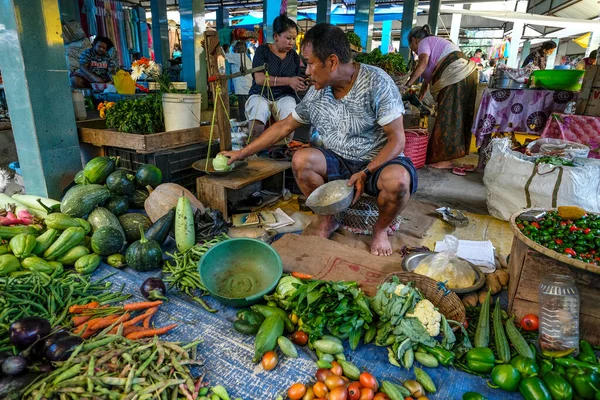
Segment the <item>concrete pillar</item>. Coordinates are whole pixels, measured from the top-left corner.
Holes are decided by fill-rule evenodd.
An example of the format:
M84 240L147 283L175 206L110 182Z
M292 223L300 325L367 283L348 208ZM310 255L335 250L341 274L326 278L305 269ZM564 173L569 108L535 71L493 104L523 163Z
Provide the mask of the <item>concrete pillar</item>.
M204 48L202 44L205 27L205 0L179 0L180 16L180 20L182 47L182 58L183 80L188 83L188 88L197 90L201 94L203 111L208 108L207 60Z
M510 45L509 53L509 57L507 62L507 66L513 68L519 68L518 61L519 47L524 27L524 22L520 21L516 21L518 22L514 22L513 27Z
M383 54L387 54L389 51L390 46L391 42L392 20L388 20L390 21L383 21L382 26L382 39L380 48Z
M374 17L375 0L356 0L355 6L354 27L354 31L361 39L363 51L370 52L372 45L372 37Z
M441 0L430 0L430 6L428 12L428 24L430 27L433 35L437 35L438 27L438 21L440 12L440 8Z
M166 0L151 0L152 30L153 47L155 59L156 62L166 67L168 66L168 61L170 58L170 51L168 35L168 25Z
M60 0L59 3L61 20L63 23L71 21L80 21L80 14L79 5L77 1L67 0Z
M318 0L317 5L317 23L330 23L330 16L331 12L332 0Z
M409 45L408 35L416 22L416 17L418 2L418 0L405 0L403 4L403 9L401 29L401 33L400 46L399 51L405 60L409 60L411 56L411 51Z
M266 43L272 43L274 39L273 38L273 20L280 15L281 2L278 0L263 0L263 32Z
M546 69L553 69L555 65L555 63L557 59L558 46L560 41L559 39L552 39L557 45L557 47L553 53L549 56L548 56L547 60Z
M452 14L451 26L450 39L453 42L458 45L459 43L460 26L462 18L462 14ZM453 6L456 8L463 9L463 5L462 4L458 4Z
M59 199L62 189L68 185L82 165L69 80L65 60L58 0L1 0L0 5L0 67L2 71L7 101L11 116L14 138L27 193L35 195Z
M519 68L522 64L522 63L529 54L531 51L531 40L526 40L523 45L521 52L520 51L521 56L518 62L518 66Z
M150 57L150 52L148 40L148 29L146 19L146 12L144 8L140 6L134 8L137 13L139 19L138 23L138 27L140 40L140 44L141 56L148 58Z
M216 11L216 26L217 30L224 28L229 26L229 14L227 9L223 7L219 7Z
M286 13L288 17L296 22L297 22L297 8L298 0L288 0L284 2L283 1L280 10L280 14L285 13Z

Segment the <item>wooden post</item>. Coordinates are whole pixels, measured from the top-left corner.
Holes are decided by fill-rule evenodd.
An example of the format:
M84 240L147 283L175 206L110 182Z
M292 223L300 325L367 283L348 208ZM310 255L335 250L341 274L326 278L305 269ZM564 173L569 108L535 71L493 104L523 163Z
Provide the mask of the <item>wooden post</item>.
M231 150L232 146L231 141L230 123L228 118L229 112L229 98L227 86L227 81L218 80L210 84L213 97L213 101L217 102L216 125L215 127L218 131L220 142L220 151ZM205 46L207 57L207 64L208 76L211 77L220 74L219 67L219 57L222 57L224 62L224 54L219 42L217 31L206 31L204 35L205 39ZM217 86L221 85L221 94L223 105L217 97Z

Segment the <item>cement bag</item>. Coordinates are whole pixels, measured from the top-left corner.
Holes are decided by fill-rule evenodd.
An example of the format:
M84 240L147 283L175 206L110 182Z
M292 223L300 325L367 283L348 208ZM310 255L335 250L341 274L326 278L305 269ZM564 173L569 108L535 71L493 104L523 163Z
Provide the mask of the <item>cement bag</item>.
M526 154L534 156L544 156L544 155L565 157L570 159L579 158L587 158L590 150L588 146L578 143L559 139L547 138L543 138L530 142L526 149Z
M508 139L493 139L491 144L492 150L492 155L485 168L483 181L486 188L487 205L490 215L503 220L509 220L512 214L523 209L532 207L549 208L566 205L578 206L590 212L600 212L600 161L592 159L577 158L573 160L576 166L572 167L543 164L535 164L536 157L528 156L510 150L510 143Z

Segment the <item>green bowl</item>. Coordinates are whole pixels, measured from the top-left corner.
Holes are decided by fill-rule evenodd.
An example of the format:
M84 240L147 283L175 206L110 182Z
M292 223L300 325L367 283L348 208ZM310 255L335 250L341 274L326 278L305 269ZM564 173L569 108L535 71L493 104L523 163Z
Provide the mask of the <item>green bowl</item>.
M259 301L266 294L275 288L283 272L281 259L278 253L269 245L259 240L246 238L236 238L224 241L211 248L204 254L199 263L199 272L201 279L211 296L223 304L232 307L246 307Z
M541 87L548 90L555 90L578 91L582 88L582 81L585 71L583 70L539 70L533 72L531 76L532 83L537 87Z

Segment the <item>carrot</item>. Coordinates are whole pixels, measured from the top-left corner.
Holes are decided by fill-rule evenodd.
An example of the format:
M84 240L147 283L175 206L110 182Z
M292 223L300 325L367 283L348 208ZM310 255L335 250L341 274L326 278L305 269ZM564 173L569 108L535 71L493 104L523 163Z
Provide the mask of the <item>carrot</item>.
M73 334L77 335L82 332L86 330L89 326L89 325L87 322L76 327L72 332Z
M90 320L90 328L97 330L105 328L109 326L118 321L123 322L127 321L131 315L128 313L121 315L113 315L105 317L97 318Z
M148 317L151 317L158 309L158 307L152 307L154 308L149 308L146 312L124 322L123 324L123 328L128 328L126 327L132 326ZM118 329L118 326L115 327L108 333L112 334L116 334Z
M149 329L150 327L150 323L153 315L147 315L143 321L143 326L145 329Z
M144 330L144 328L136 325L137 326L129 326L123 329L122 335L125 336L125 337L131 333L142 331Z
M88 329L84 331L82 335L80 337L83 339L87 339L94 335L94 334L98 333L98 330L94 329L95 328L88 327Z
M125 336L128 339L134 340L142 338L151 337L157 335L162 335L175 328L178 324L172 324L161 328L153 329L145 329L141 331L131 333Z
M292 272L291 275L296 278L299 279L303 280L308 279L313 279L313 276L311 275L300 272Z
M91 315L84 315L82 316L75 316L72 318L72 322L73 326L77 327L83 324L91 319Z
M125 304L123 307L123 310L128 311L133 311L142 310L158 306L162 304L163 302L159 300L158 301L148 302L141 302Z
M95 301L93 301L85 305L74 305L70 307L69 308L69 312L72 314L79 314L83 312L84 310L89 309L93 309L98 308L100 304Z

